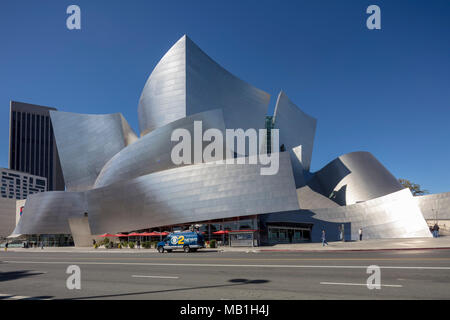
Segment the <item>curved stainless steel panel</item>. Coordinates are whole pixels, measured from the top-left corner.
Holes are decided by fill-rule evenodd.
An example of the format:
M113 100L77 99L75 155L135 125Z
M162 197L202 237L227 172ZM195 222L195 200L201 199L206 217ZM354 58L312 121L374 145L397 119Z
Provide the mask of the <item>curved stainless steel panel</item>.
M339 228L341 224L345 225L346 240L359 240L359 228L363 229L363 239L398 238L431 237L427 224L424 219L420 210L408 189L404 189L388 195L364 202L347 206L320 209L302 210L294 212L276 213L270 214L263 217L265 223L281 222L313 224L311 236L313 242L321 241L321 230L325 229L328 241L334 241L338 240Z
M313 179L308 184L312 189L333 200L340 205L349 205L368 200L373 199L404 189L394 176L369 152L353 152L339 157L314 174Z
M413 197L419 206L426 220L450 220L450 192L445 192L447 193L442 193L429 195L419 196Z
M154 130L141 138L135 143L126 147L110 159L103 168L98 177L95 183L95 188L101 187L123 180L127 180L151 173L177 167L180 166L174 164L171 159L171 153L172 149L179 141L171 142L171 133L176 129L183 128L189 131L192 137L194 137L194 121L202 121L203 132L210 128L214 128L225 132L222 110L212 110L181 119ZM194 151L191 151L192 156Z
M246 83L225 70L208 56L194 43L187 36L183 36L166 54L157 65L145 84L139 103L138 111L141 136L157 128L187 116L214 109L223 109L226 128L236 129L263 128L266 113L270 98L269 94Z
M80 114L56 111L50 111L50 114L64 178L67 191L82 191L92 188L98 175L105 164L109 159L121 150L128 144L136 140L137 138L130 128L121 114L96 115Z
M275 128L279 128L280 146L283 144L290 153L292 162L299 161L301 165L297 167L300 169L294 169L294 175L296 179L297 188L303 185L303 173L301 170L301 166L305 171L309 171L311 162L317 120L305 113L289 99L285 93L281 91L278 96L274 114L274 122ZM301 147L297 153L292 150L300 145Z
M68 220L69 217L83 217L85 212L87 212L87 205L84 192L75 192L52 191L33 194L28 197L21 217L18 224L14 230L14 234L70 234L70 230Z
M314 218L322 221L343 223L346 222L351 222L351 236L352 240L358 239L358 234L359 228L363 229L363 239L383 238L431 237L428 227L419 208L415 202L408 188L387 195L367 201L343 207L319 209L311 209L315 214Z
M298 188L297 191L298 198L300 209L316 209L323 208L340 207L337 203L318 193L313 190L308 186L303 186L305 187Z
M209 163L189 166L157 172L97 189L86 192L89 205L89 223L93 234L100 234L108 232L130 231L144 228L222 218L298 209L297 197L288 153L280 153L280 169L277 175L265 176L260 174L261 165Z
M138 109L140 136L142 136L155 129L171 122L186 117L186 48L185 37L181 37L171 48L158 63L150 75L141 94Z

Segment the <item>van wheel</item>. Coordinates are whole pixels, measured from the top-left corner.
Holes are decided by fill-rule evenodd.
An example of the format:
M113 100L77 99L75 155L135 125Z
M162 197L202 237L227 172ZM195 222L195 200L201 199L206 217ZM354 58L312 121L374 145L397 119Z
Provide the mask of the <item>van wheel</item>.
M160 246L158 248L158 252L160 253L164 253L164 247Z
M184 248L183 248L185 253L189 253L190 251L190 250L189 246L184 246Z

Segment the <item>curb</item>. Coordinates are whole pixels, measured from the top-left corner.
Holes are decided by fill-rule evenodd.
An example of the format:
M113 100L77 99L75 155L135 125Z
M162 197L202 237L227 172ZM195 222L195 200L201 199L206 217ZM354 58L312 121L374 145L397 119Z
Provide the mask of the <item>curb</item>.
M266 252L315 252L313 253L320 252L360 252L383 251L406 251L429 250L449 250L450 248L450 247L427 247L425 248L392 248L370 249L346 249L326 250L328 249L322 250L318 249L312 250L289 249L260 249L257 251Z

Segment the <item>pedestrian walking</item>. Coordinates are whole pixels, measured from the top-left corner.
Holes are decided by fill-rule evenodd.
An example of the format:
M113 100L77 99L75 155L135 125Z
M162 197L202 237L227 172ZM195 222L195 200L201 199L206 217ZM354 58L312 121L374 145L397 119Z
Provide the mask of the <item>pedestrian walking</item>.
M6 242L5 247L5 253L7 251L9 244L10 243Z
M433 229L433 237L437 238L438 236L439 238L439 227L437 223L435 223L435 226L434 224L432 231Z
M140 240L137 240L137 248L140 249L140 244L141 246Z
M41 250L44 249L44 243L45 242L41 241Z
M321 235L322 242L322 246L325 246L325 244L328 245L328 242L326 240L326 233L324 229L322 229L322 237Z
M363 231L361 227L359 230L359 240L362 241L363 233Z

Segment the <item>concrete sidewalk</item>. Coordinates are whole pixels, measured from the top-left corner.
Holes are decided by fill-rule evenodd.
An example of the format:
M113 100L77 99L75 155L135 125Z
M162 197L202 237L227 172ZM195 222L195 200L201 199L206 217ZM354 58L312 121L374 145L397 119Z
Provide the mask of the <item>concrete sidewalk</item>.
M450 249L450 236L443 236L438 238L419 238L397 239L379 239L345 242L329 242L329 245L324 246L320 243L287 244L280 244L268 247L260 247L258 251L315 251L313 252L322 251L362 251L385 250L392 250L443 249Z
M267 251L316 252L343 251L358 251L391 250L413 250L450 249L450 236L444 236L437 238L421 238L399 239L385 239L369 240L346 242L330 242L328 246L323 247L321 243L277 244L279 245L256 247L229 247L209 248L201 249L202 252L263 252ZM86 248L78 247L45 247L44 249L36 248L22 249L24 248L9 248L8 251L17 252L44 253L58 252L71 253L103 253L107 254L126 253L133 253L137 254L148 253L158 253L156 249L109 249L101 248L95 249L90 247ZM2 247L1 251L4 252Z

